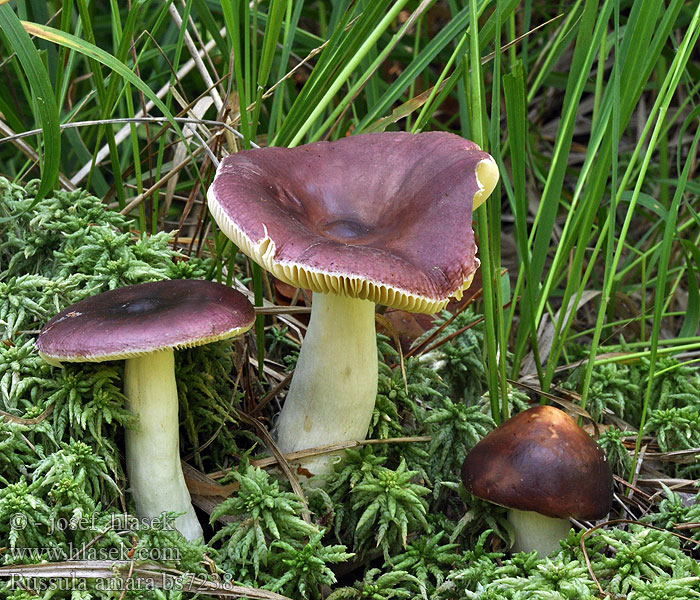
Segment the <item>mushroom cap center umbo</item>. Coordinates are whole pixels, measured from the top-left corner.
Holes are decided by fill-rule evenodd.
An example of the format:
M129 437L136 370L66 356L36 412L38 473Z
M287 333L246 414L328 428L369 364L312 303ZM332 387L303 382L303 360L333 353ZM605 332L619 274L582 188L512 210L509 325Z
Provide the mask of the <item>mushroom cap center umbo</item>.
M111 310L115 314L122 312L128 315L140 314L141 315L147 314L161 309L164 303L164 299L152 297L145 297L125 302L120 306L116 306Z
M319 226L317 229L317 233L337 242L342 243L358 243L369 244L378 239L378 231L376 227L372 228L361 222L354 219L335 219Z
M265 189L261 190L260 202L267 205L268 211L271 204L288 213L294 225L313 235L342 244L362 245L381 250L390 249L398 254L407 254L400 244L403 239L409 238L415 222L420 219L419 215L432 207L429 193L422 193L420 188L431 180L423 179L422 184L417 180L402 183L405 188L410 182L416 189L412 192L395 189L399 184L378 185L370 189L363 189L362 181L366 185L366 178L350 178L352 184L347 188L330 185L330 189L324 189L316 185L291 179L287 182L281 181L291 174L283 173ZM471 223L471 214L461 213L459 217ZM445 200L443 210L450 210L449 203ZM447 199L450 193L447 189L443 195ZM292 203L290 197L295 199Z

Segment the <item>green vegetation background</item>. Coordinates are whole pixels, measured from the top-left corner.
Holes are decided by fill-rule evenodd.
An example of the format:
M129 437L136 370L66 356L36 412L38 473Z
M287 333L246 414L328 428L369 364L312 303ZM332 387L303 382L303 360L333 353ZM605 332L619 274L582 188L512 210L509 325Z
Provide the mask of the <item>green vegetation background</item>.
M0 102L0 233L0 558L6 564L27 563L29 575L52 572L44 562L73 557L89 574L101 573L89 559L116 549L125 555L159 557L175 587L206 579L214 588L242 584L297 598L379 598L584 598L596 592L575 534L548 560L526 555L505 556L510 531L501 511L467 496L458 484L459 465L471 445L528 398L509 379L576 404L604 426L600 439L619 476L614 514L668 529L700 520L692 486L699 474L694 452L700 446L698 352L700 237L697 168L700 6L679 0L496 1L214 2L64 2L0 3L3 78ZM161 526L133 528L114 519L130 509L120 458L122 427L131 424L123 405L119 364L55 369L38 358L33 342L36 331L53 313L87 295L145 280L191 277L238 281L252 289L258 302L274 293L269 282L219 234L203 208L203 194L213 175L214 157L256 144L288 146L360 132L450 130L478 142L499 161L502 182L475 218L482 262L482 299L456 316L438 315L445 327L400 369L394 337L380 337L380 387L371 438L431 436L430 442L381 444L354 449L325 488L306 489L302 500L278 474L251 466L266 446L244 417L277 383L243 364L242 357L267 358L280 375L293 364L297 346L282 317L261 322L247 344L219 344L178 354L182 455L202 473L233 469L223 481L239 488L211 511L210 546L191 544ZM619 525L596 530L585 539L594 572L607 592L630 598L692 598L700 595L695 544L642 525ZM42 598L117 598L122 593L100 591L97 578L85 590L39 589ZM5 578L0 593L15 599L36 595ZM257 414L268 426L278 407L274 401ZM179 590L151 590L149 596L179 598ZM623 481L636 481L633 495Z

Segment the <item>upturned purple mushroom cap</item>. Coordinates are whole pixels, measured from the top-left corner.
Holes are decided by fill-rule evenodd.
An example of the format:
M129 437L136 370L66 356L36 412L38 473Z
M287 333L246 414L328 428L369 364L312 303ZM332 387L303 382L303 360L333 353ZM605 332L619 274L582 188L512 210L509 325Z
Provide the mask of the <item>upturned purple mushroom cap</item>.
M105 292L85 299L69 307L52 318L41 331L36 343L41 355L50 361L91 362L129 358L164 349L192 347L239 335L251 327L255 317L253 307L244 295L224 285L209 281L193 280L168 280L129 286Z
M236 153L222 160L208 195L209 208L223 232L249 256L282 281L317 292L339 294L416 312L434 313L467 288L479 264L472 228L472 208L485 200L497 183L498 171L493 159L471 142L447 132L422 133L378 133L353 136L330 142L319 142L291 149L270 147Z

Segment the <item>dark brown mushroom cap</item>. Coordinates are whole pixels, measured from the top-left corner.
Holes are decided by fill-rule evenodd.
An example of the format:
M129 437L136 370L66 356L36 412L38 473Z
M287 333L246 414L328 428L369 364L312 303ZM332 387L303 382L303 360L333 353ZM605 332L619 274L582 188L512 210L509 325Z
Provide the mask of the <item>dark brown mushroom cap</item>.
M515 415L486 436L468 454L462 468L462 480L467 490L475 496L506 507L526 511L534 511L547 516L559 518L600 519L608 513L612 505L613 483L611 469L603 453L593 439L564 412L549 406L537 406Z
M209 208L221 229L245 253L284 282L317 292L342 294L417 312L434 312L443 307L451 296L458 296L468 286L479 263L472 228L472 206L481 203L493 189L499 176L494 160L473 143L450 133L377 133L352 136L332 142L318 142L290 149L273 147L239 152L223 159L208 193Z
M167 280L129 286L105 292L85 299L65 309L51 319L40 332L36 342L41 356L50 361L93 362L134 357L163 349L191 347L235 336L244 332L252 326L255 318L254 309L244 295L222 284L198 280Z

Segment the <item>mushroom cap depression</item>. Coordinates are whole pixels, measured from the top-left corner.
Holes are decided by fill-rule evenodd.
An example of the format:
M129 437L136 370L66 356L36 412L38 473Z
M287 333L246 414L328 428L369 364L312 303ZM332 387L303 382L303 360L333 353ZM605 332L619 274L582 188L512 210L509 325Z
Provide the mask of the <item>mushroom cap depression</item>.
M283 282L317 292L338 294L417 312L435 313L468 287L479 264L472 228L472 210L490 194L499 178L495 161L473 143L455 135L441 132L414 134L398 132L355 135L332 142L318 142L290 149L273 147L244 151L225 157L208 192L208 206L220 228L244 252Z
M536 512L551 517L560 518L599 519L606 515L611 508L613 493L613 481L610 467L603 453L595 442L574 420L561 410L548 406L537 406L513 416L482 439L467 456L462 467L462 480L468 492L480 498L513 509Z
M36 342L41 355L50 362L94 362L130 358L164 349L192 347L239 335L251 327L255 318L253 307L244 295L222 284L199 280L167 280L123 287L86 298L55 315L43 328Z

